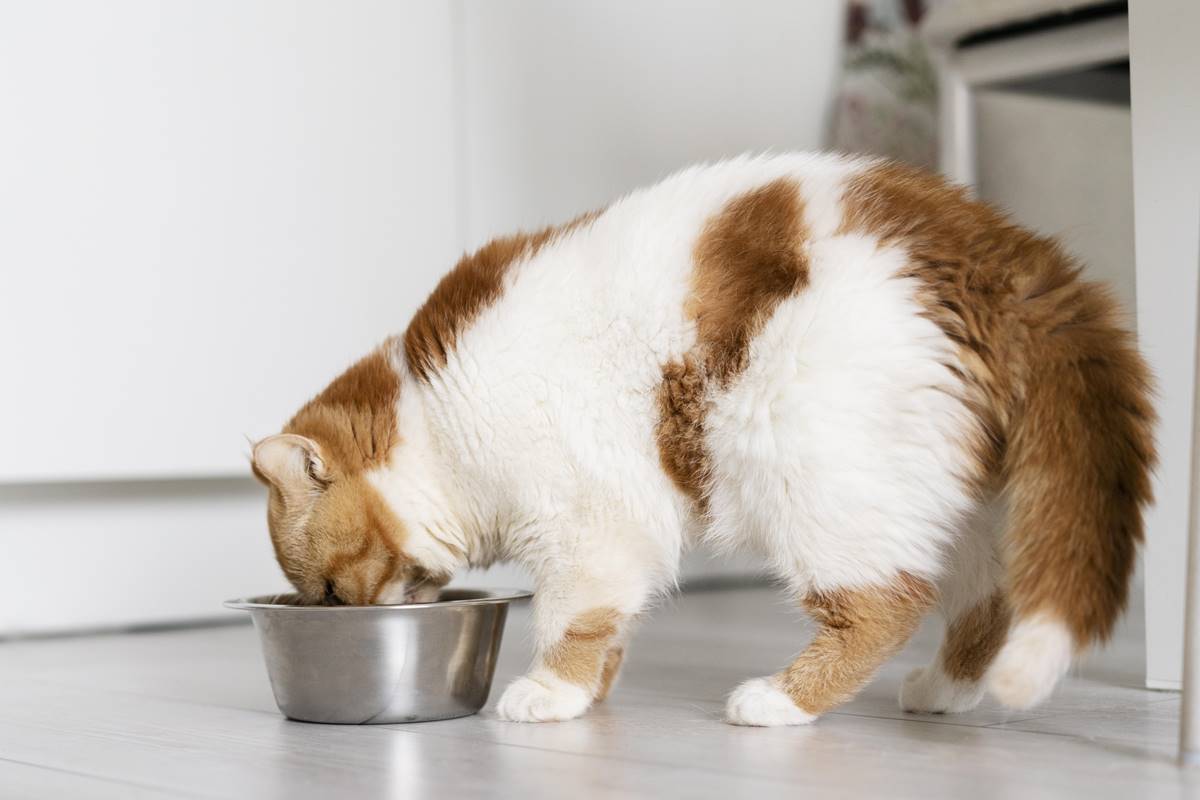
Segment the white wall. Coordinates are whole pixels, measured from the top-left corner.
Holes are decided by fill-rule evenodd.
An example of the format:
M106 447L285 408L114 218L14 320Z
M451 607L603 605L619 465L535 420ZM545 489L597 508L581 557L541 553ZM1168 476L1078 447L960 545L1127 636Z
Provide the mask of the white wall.
M252 0L162 4L148 0L54 1L0 5L0 95L7 105L0 133L0 261L7 287L0 297L0 364L17 390L0 392L0 415L8 421L0 465L0 634L211 616L223 598L282 587L266 541L262 489L245 477L245 439L272 431L346 363L398 328L462 247L502 231L571 216L692 161L757 149L819 147L838 54L841 2L571 2L480 0L330 3ZM503 571L487 581L521 581Z
M560 221L598 206L691 163L760 150L814 149L823 146L829 106L839 66L843 0L746 0L734 3L719 0L508 0L497 2L474 1L465 4L463 47L465 86L466 236L474 244L511 229Z

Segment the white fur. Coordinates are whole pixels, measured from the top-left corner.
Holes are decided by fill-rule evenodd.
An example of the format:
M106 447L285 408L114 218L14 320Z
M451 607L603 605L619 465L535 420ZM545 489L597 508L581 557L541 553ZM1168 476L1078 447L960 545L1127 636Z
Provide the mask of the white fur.
M1003 498L997 497L980 504L962 525L962 532L948 552L943 575L939 582L939 608L948 627L962 615L971 612L983 603L989 602L1000 584L1003 570L998 551L999 535L1004 523L1007 509ZM911 671L902 685L899 702L904 711L935 713L954 713L967 711L976 707L984 695L985 681L968 681L951 678L942 667L943 656L940 651L931 664Z
M1007 519L1007 499L1001 495L986 498L962 523L961 532L948 552L943 576L938 585L940 611L948 625L958 617L974 609L981 603L990 600L1001 584L1004 571L1000 556L1000 541Z
M429 585L411 587L400 581L396 581L383 588L374 602L378 605L386 605L436 602L440 592L440 587Z
M565 720L579 716L592 704L591 694L579 686L562 680L550 673L542 671L535 675L517 678L506 689L496 707L496 713L502 719L515 722L536 722Z
M1016 709L1029 709L1047 698L1063 675L1069 670L1074 652L1073 636L1062 622L1049 616L1041 615L1020 620L1010 632L1009 637L986 676L988 689L995 698L1006 706Z
M914 670L907 675L900 692L900 705L903 711L931 713L956 713L972 710L978 705L984 694L983 682L958 680L947 675L938 662Z
M450 574L465 564L473 541L465 532L460 521L464 505L454 497L455 482L445 459L432 457L433 444L425 416L425 408L416 392L402 392L397 413L406 439L404 445L393 449L388 465L367 473L366 478L405 522L404 546L407 553L428 569L437 573ZM407 371L398 359L392 359L404 378Z
M399 419L402 445L372 480L411 532L409 547L439 566L486 565L500 559L517 560L536 577L535 648L540 655L556 643L576 615L597 607L633 615L674 582L682 551L693 543L757 549L794 590L867 587L891 581L901 571L937 580L956 526L972 505L962 479L968 459L964 443L976 433L953 371L955 349L938 327L919 313L914 279L903 277L905 254L866 237L839 235L842 185L867 163L830 155L792 155L738 159L684 171L615 203L592 222L556 240L508 271L503 294L460 335L447 363L427 385L403 374ZM655 439L662 368L694 347L697 334L683 307L691 289L694 247L706 224L731 199L781 177L796 180L804 202L811 284L778 307L751 346L749 366L731 387L710 397L706 442L714 469L709 519L704 519L663 470ZM500 715L513 719L558 718L583 712L588 702L541 679L515 683L501 700ZM730 699L730 719L748 724L797 723L805 712L779 704L779 691L762 682L746 684ZM397 343L396 366L405 373Z
M839 236L816 242L810 249L810 287L782 303L754 342L749 366L730 390L713 398L707 437L715 478L710 506L713 522L705 537L719 546L755 545L795 591L886 585L901 571L935 580L943 551L973 501L961 477L965 460L963 446L975 423L960 400L958 381L945 365L954 362L954 349L939 328L920 314L913 279L895 277L905 266L904 253L859 236Z
M816 716L800 709L787 694L777 687L772 678L755 678L747 681L738 686L728 699L726 706L726 720L734 725L763 727L808 724L815 720Z

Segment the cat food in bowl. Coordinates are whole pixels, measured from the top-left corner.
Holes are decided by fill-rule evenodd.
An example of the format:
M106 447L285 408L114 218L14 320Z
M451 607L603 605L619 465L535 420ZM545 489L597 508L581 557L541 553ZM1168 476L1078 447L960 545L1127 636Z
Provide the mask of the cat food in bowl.
M269 678L279 710L291 719L313 722L353 724L429 721L476 714L488 698L509 603L530 596L526 591L444 589L437 602L405 605L319 606L298 604L294 595L274 595L227 601L226 607L249 611L260 636Z

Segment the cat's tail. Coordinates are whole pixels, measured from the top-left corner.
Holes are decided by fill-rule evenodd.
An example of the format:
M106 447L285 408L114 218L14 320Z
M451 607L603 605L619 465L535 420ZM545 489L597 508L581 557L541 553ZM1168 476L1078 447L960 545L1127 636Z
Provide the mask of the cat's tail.
M1009 418L1002 469L1010 506L1004 548L1013 626L987 677L989 689L997 699L1009 707L1028 708L1046 698L1082 649L1108 638L1125 603L1138 545L1143 538L1142 507L1152 499L1149 474L1155 460L1150 376L1128 333L1117 324L1118 308L1102 288L1070 279L1022 302L1028 340Z

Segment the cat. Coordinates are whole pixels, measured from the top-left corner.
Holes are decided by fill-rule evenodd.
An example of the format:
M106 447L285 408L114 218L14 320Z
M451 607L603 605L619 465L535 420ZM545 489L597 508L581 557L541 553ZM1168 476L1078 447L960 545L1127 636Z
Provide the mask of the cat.
M1150 377L1105 289L1079 280L1079 269L1055 242L1028 232L938 177L886 161L822 154L780 154L695 166L564 225L493 241L465 258L441 281L406 329L348 369L252 452L253 471L270 487L268 517L274 549L286 575L308 601L357 604L428 601L457 569L514 560L534 575L534 658L530 672L507 686L495 710L508 721L573 719L608 694L635 620L653 599L675 586L682 552L693 546L756 552L819 626L809 647L778 673L742 683L726 700L728 722L757 726L805 724L854 695L936 607L947 623L937 658L905 679L899 702L911 711L956 712L972 709L987 690L1006 706L1025 709L1045 699L1080 651L1108 636L1126 600L1154 458Z

